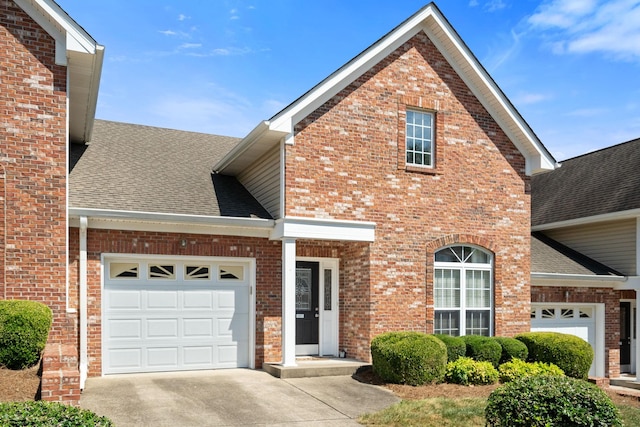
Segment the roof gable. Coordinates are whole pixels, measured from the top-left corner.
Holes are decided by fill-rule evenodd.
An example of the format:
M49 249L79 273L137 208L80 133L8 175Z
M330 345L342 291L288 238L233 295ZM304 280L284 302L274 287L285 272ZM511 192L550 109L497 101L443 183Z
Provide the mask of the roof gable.
M322 105L421 31L425 32L434 44L526 159L526 173L530 175L541 171L552 170L555 166L555 161L534 133L465 44L434 3L430 3L284 109L267 121L260 123L241 143L216 165L215 169L234 174L246 167L254 160L283 138L289 143L293 143L293 131L295 124Z
M53 0L15 0L16 4L54 39L56 44L55 61L57 65L67 66L68 70L69 112L69 136L72 141L86 141L90 140L97 103L98 91L103 61L104 47L100 45Z
M555 171L532 177L532 226L537 227L560 222L583 220L589 218L635 211L640 209L640 138L564 161Z

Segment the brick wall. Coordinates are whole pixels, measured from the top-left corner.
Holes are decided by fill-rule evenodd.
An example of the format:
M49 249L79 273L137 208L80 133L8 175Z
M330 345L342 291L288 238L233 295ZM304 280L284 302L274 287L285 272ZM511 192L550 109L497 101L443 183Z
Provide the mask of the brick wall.
M341 285L341 340L361 358L367 359L370 337L387 330L411 330L432 331L433 311L432 280L434 251L441 245L455 243L474 243L493 251L495 258L495 334L512 335L529 329L530 317L529 251L530 213L529 178L525 176L525 160L425 35L420 33L296 125L295 145L286 147L286 214L295 216L372 221L376 222L376 242L370 245L345 245ZM415 107L434 112L436 123L436 167L430 171L406 166L404 160L404 134L406 109Z
M0 172L3 176L0 180L0 258L2 262L0 278L0 298L34 300L43 302L51 307L54 315L50 342L74 342L75 317L67 318L65 305L66 271L66 121L66 68L55 64L55 41L12 1L0 0Z
M171 255L178 256L250 257L256 259L256 367L261 367L263 362L279 362L281 358L281 287L281 242L257 238L125 231L89 229L87 238L88 252L88 338L89 376L100 376L102 371L101 338L102 331L101 294L101 254L106 253ZM72 295L78 295L79 232L78 228L70 228L70 250L69 271ZM77 307L79 301L75 297L71 302L72 307ZM183 249L180 244L183 239L187 239L187 246Z

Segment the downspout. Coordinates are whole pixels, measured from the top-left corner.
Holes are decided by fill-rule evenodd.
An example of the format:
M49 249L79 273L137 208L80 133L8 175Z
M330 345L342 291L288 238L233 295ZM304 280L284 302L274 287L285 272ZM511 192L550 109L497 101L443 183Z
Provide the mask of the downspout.
M80 390L84 389L85 382L87 377L88 369L87 341L88 333L88 319L87 310L88 306L87 297L87 236L88 220L86 216L80 217L79 240L79 275L80 287L79 291L80 321Z

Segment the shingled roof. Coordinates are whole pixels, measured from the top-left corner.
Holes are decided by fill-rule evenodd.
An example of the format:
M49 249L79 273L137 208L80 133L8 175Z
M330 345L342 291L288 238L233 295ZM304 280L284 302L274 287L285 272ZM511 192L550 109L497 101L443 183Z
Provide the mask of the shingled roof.
M562 163L561 167L553 171L532 176L532 222L533 226L636 209L640 208L640 138L567 160Z
M531 242L531 273L547 273L573 275L614 276L624 276L623 274L580 253L554 240L540 232L533 232Z
M72 144L69 203L70 207L177 214L236 217L254 217L272 219L268 213L234 177L212 174L212 166L240 141L236 138L100 120L95 120L92 141L87 145Z

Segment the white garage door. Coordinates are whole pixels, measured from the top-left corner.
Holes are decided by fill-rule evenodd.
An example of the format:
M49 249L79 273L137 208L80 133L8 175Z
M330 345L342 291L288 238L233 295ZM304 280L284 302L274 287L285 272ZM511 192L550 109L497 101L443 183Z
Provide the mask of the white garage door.
M248 367L250 363L250 282L252 262L193 258L159 258L147 259L125 258L106 258L103 299L103 370L105 374Z
M598 354L601 350L597 345L596 323L597 312L596 305L549 304L532 304L531 331L556 332L574 335L579 337L588 342L594 350L595 354L594 361L590 370L589 375L596 376L596 369L600 361L600 355Z

